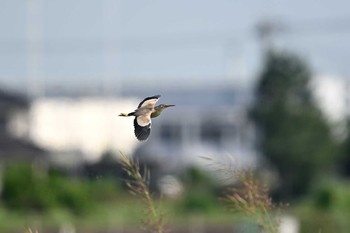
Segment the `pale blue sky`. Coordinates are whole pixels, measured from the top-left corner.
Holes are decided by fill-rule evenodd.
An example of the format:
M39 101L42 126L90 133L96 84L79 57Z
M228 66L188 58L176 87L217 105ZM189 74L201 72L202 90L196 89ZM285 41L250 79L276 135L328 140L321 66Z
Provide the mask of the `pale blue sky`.
M101 83L108 85L119 85L116 80L121 79L124 85L136 85L145 80L152 83L179 83L188 82L191 77L194 83L206 84L219 83L223 85L233 85L243 80L253 80L256 75L259 64L261 52L255 30L257 23L264 19L274 20L284 25L286 30L274 37L277 45L297 52L306 57L316 73L327 73L347 77L350 73L348 62L350 58L350 3L345 0L323 1L297 0L293 1L279 0L252 0L246 1L220 0L216 1L202 0L179 0L175 1L159 0L49 0L0 0L0 84L13 88L25 90L28 83L38 82L40 86L57 86L64 87L85 85L90 86ZM33 37L33 43L28 42L28 37ZM29 2L39 3L39 5L29 5Z

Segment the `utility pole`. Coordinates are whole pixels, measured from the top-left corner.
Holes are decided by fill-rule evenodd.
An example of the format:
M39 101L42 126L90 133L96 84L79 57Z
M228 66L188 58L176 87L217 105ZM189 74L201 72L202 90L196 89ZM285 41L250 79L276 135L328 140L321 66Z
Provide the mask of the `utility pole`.
M115 95L120 96L122 89L121 75L120 68L121 68L120 61L120 42L121 36L120 32L121 28L121 4L120 0L116 0L114 1L102 1L103 15L103 34L102 38L103 42L104 65L103 86L103 94L108 97ZM118 36L113 36L116 34Z
M282 23L278 22L275 20L268 19L264 19L259 22L258 23L256 27L256 31L261 44L262 52L264 55L268 53L275 48L275 38L276 34L284 32L286 28Z
M28 0L27 3L27 39L27 84L26 82L27 89L27 93L28 97L33 98L37 98L44 95L45 93L44 75L43 44L43 0Z

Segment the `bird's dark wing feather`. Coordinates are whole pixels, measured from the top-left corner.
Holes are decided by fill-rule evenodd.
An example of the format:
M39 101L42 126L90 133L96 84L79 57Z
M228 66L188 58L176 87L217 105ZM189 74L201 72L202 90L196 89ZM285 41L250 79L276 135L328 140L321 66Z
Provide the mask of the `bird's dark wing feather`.
M136 138L140 141L145 141L149 137L151 129L151 121L150 123L144 126L139 125L137 119L137 117L135 117L134 122L134 131Z
M154 105L158 100L161 96L162 95L156 95L154 96L145 98L138 106L138 108L139 108L146 105L151 104L153 104Z

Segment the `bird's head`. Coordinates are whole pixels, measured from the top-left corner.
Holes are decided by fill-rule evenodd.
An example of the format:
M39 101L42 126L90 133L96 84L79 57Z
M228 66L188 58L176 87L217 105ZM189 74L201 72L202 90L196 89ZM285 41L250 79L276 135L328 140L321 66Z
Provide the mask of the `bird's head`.
M160 104L159 106L162 110L168 108L168 107L172 107L176 105L166 104Z
M175 106L176 105L165 104L161 104L155 107L155 111L156 112L152 113L151 117L155 117L159 116L162 111L167 108Z

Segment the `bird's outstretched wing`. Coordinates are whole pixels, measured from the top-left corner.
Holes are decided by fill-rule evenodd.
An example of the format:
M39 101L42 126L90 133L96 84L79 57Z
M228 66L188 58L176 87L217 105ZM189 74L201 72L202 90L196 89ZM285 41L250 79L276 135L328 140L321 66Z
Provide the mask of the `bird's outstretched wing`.
M142 100L138 106L138 108L140 108L148 105L152 106L156 105L155 104L161 96L162 95L156 95L154 96L145 98L143 101Z
M150 116L139 116L134 118L134 131L136 138L140 141L145 141L149 137L151 129L151 121Z
M134 112L137 112L136 116L134 120L134 131L136 138L140 141L145 141L149 137L151 129L151 116L154 106L160 97L160 95L156 95L154 96L145 98L138 106L138 109Z

